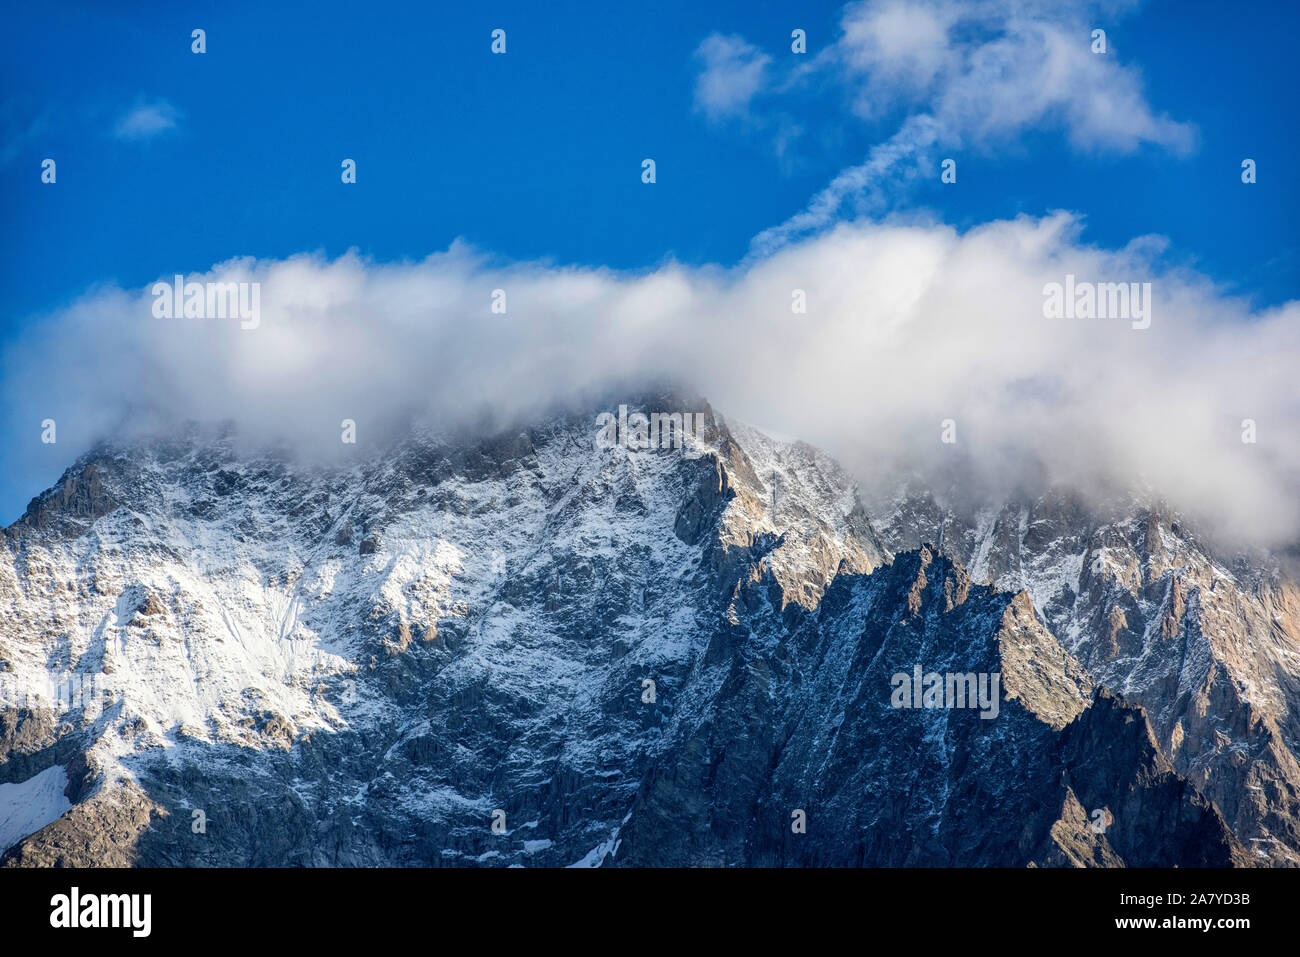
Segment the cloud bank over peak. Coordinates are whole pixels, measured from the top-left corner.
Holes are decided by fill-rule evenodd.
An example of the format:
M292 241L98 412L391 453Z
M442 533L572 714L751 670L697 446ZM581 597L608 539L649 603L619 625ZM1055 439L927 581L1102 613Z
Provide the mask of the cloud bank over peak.
M823 446L870 484L904 470L961 476L971 486L1000 495L1033 474L1087 490L1143 484L1223 531L1263 544L1294 542L1300 527L1297 361L1300 357L1300 302L1257 313L1195 274L1161 263L1161 242L1149 238L1112 251L1085 244L1076 217L1062 213L990 223L963 233L941 223L858 221L791 243L766 258L729 270L672 263L642 273L497 261L461 243L419 262L383 264L354 255L232 260L188 281L260 282L261 322L252 330L229 318L157 318L150 289L101 289L36 324L4 356L3 404L30 443L5 450L17 469L38 453L41 420L55 418L66 462L100 436L119 439L180 420L234 420L242 433L260 440L286 440L315 456L355 453L386 424L415 411L452 427L491 415L499 422L596 395L635 395L643 383L673 379L697 391L728 415ZM1069 282L1151 282L1150 327L1139 330L1126 318L1045 318L1045 286ZM361 445L340 446L340 422L355 419ZM1244 419L1255 422L1257 442L1241 442ZM955 444L940 441L947 419L955 423Z

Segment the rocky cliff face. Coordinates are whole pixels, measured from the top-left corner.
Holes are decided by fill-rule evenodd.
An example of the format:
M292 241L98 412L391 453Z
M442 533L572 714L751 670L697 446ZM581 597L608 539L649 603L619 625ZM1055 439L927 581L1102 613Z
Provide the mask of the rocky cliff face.
M230 438L199 435L93 451L6 531L0 574L0 787L23 788L54 767L67 775L66 804L51 801L47 824L8 847L4 864L279 865L1218 865L1298 861L1296 586L1258 562L1231 568L1207 553L1173 517L1142 510L1107 523L1068 503L1033 502L955 520L920 493L870 513L844 471L817 450L723 421L698 400L654 395L645 408L705 412L706 428L678 451L597 447L594 411L475 440L415 431L384 453L347 467L304 467L282 455L241 453ZM897 675L997 676L996 708L899 706Z
M976 580L1029 593L1045 624L1097 682L1146 709L1161 753L1215 803L1256 859L1293 865L1300 862L1300 768L1295 759L1300 750L1300 596L1287 557L1222 553L1200 540L1176 511L1160 500L1119 499L1100 506L1061 490L983 510L942 509L928 491L905 488L877 511L882 537L892 550L912 548L925 536L943 536L946 553L967 565Z
M1245 854L1215 808L1171 768L1155 744L1146 715L1095 685L1039 621L1028 598L973 584L962 568L924 546L872 575L841 574L815 611L776 617L770 613L779 586L767 578L743 589L732 625L717 634L701 658L692 712L684 717L680 744L650 769L624 828L618 863L943 866L977 864L1136 863L1152 866L1225 866L1244 862ZM897 708L891 696L891 675L911 673L916 663L937 674L998 674L1004 698L995 717L971 708ZM1094 830L1089 809L1099 810L1105 827ZM797 833L790 822L802 814L807 830Z

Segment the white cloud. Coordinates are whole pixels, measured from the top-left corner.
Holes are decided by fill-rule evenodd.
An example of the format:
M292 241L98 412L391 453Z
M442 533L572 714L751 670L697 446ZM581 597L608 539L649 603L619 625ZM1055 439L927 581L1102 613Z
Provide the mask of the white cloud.
M150 102L140 102L120 118L114 128L114 134L118 139L135 141L148 139L175 128L180 117L179 111L164 99Z
M954 0L862 0L844 7L840 37L807 66L791 68L790 78L772 86L788 90L811 77L821 77L846 90L854 114L868 122L904 111L905 118L896 132L874 148L863 162L843 171L799 215L756 236L752 253L761 257L794 238L832 225L851 203L857 212L878 210L874 189L887 183L896 197L898 183L912 177L934 149L990 148L1013 141L1028 130L1058 129L1078 152L1128 153L1147 145L1185 155L1197 141L1196 128L1156 112L1145 99L1140 73L1120 62L1112 46L1105 54L1091 52L1093 23L1112 24L1124 5L1110 5L1102 15L1096 5L1012 0L961 2Z
M956 12L949 6L894 2L888 2L849 6L841 22L843 34L837 45L840 59L851 74L869 76L878 107L884 107L882 93L888 88L888 98L918 97L928 90L939 76L954 69L959 54L949 35ZM865 97L861 103L871 112Z
M696 52L696 57L703 65L696 82L695 95L695 106L712 121L746 115L753 97L762 89L765 73L772 58L738 37L712 34L702 42Z
M845 7L839 40L820 57L819 67L835 71L853 91L859 112L872 117L899 107L916 107L933 116L951 137L984 143L1014 136L1031 128L1062 127L1077 149L1128 152L1147 144L1184 153L1195 144L1195 128L1155 113L1145 99L1139 73L1120 62L1112 44L1104 54L1092 52L1091 29L1099 24L1113 27L1118 10L1102 16L1094 4L1001 0L971 3L946 0L860 0Z
M178 418L232 419L252 438L285 437L308 451L339 450L339 422L355 418L363 442L412 408L458 424L489 411L501 420L595 393L630 396L645 381L670 377L695 388L726 413L824 446L869 481L903 467L936 474L956 468L968 488L1005 488L1038 471L1085 489L1145 481L1217 527L1267 542L1294 541L1300 529L1300 447L1293 441L1300 419L1293 372L1300 360L1300 302L1255 314L1199 276L1159 266L1159 243L1142 241L1114 251L1082 244L1076 219L1062 215L991 223L964 233L934 223L844 224L736 270L667 265L647 273L495 263L460 244L418 263L395 265L304 256L281 261L234 260L197 279L261 281L261 326L245 332L231 319L154 319L148 290L97 292L30 329L5 357L1 395L8 421L34 423L54 417L68 459L99 434L117 435ZM1138 332L1125 320L1043 318L1043 286L1071 273L1081 280L1151 282L1154 300L1151 328ZM38 428L30 426L31 445L10 444L11 467L40 452ZM958 445L940 444L940 421L958 421ZM490 313L492 289L507 290L508 314ZM1258 444L1239 441L1244 418L1258 422ZM793 289L807 291L807 315L790 312Z

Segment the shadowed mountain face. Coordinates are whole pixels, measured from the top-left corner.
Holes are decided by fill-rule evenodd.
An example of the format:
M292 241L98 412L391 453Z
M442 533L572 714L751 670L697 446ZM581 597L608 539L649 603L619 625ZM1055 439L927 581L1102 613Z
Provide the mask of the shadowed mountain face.
M1107 520L1066 495L956 516L913 488L871 512L858 501L852 479L821 452L722 421L700 400L658 395L638 405L646 412L704 413L704 429L677 449L602 448L597 411L472 441L414 430L399 444L354 466L310 467L197 434L89 453L5 532L0 594L0 825L20 802L27 813L3 856L5 865L790 865L1219 866L1300 862L1297 589L1262 559L1234 564L1210 555L1169 512L1141 505Z

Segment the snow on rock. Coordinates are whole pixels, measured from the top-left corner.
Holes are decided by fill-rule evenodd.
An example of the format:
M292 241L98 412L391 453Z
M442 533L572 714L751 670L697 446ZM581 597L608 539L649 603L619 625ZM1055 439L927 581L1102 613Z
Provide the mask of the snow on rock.
M0 853L27 836L50 824L72 808L72 804L64 794L68 781L65 769L57 764L21 782L0 784Z

